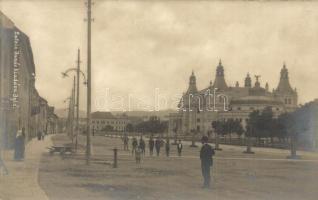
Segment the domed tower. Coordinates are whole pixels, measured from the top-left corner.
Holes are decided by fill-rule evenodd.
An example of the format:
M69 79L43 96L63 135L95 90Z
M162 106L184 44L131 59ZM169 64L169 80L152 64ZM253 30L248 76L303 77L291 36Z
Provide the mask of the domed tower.
M252 86L252 81L250 76L249 73L248 73L245 79L245 85L244 86L248 88L251 88Z
M187 92L187 94L194 94L198 92L196 85L196 78L194 74L194 71L192 71L192 73L189 79L189 84Z
M282 69L281 68L280 76L280 80L278 85L275 91L274 90L274 95L283 102L286 108L286 111L290 112L295 110L297 107L298 102L298 98L297 91L293 89L292 88L289 81L289 77L288 70L286 67L285 62Z
M221 60L220 60L216 70L216 75L215 79L214 84L213 83L214 88L218 88L220 90L226 90L228 87L225 81L224 74L224 66L223 68L222 64Z

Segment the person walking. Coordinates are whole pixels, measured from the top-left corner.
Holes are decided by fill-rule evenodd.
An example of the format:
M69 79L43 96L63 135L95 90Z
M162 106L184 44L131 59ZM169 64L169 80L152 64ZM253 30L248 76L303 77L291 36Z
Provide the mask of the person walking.
M213 165L213 158L212 158L215 154L214 150L211 145L208 144L208 138L207 136L203 136L201 142L202 140L202 147L200 151L201 168L202 172L203 180L204 178L203 188L209 188L210 186L211 177L210 173L210 169Z
M179 140L177 146L178 156L180 157L182 153L183 146L181 140Z
M132 140L132 154L133 156L137 148L138 144L138 142L136 138L134 137Z
M145 155L145 150L146 146L145 142L142 137L142 135L139 141L139 146L141 150L142 155L146 156Z
M158 157L160 153L160 147L161 149L162 142L160 138L157 138L155 142L155 146L156 152Z
M169 157L170 153L170 141L168 137L165 144L165 148L166 156Z
M152 136L151 136L149 140L149 144L148 142L149 146L149 153L151 157L153 155L153 151L154 149L155 143Z
M127 135L125 135L123 139L124 145L124 150L127 151L129 150L129 145L128 147L129 141L129 139Z

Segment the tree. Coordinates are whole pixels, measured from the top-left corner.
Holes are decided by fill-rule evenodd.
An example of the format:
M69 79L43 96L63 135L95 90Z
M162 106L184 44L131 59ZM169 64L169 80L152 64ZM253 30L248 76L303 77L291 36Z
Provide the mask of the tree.
M192 142L190 146L191 147L197 147L197 145L195 143L196 136L197 134L197 130L193 129L190 131L192 135L192 141L191 139Z
M126 125L126 131L129 132L133 132L134 131L134 127L133 124L129 123Z
M112 131L114 130L113 126L109 125L107 125L101 130L103 131L107 131L105 132Z

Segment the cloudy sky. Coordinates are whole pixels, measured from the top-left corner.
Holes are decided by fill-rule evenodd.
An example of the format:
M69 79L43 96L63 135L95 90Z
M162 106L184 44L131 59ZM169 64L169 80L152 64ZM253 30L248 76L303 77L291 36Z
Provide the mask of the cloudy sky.
M137 99L149 103L156 99L156 94L169 100L168 107L174 107L173 101L187 88L189 75L193 69L197 78L197 85L200 90L206 87L215 75L215 69L220 58L224 64L227 83L233 86L237 80L242 85L247 72L261 75L262 86L267 81L272 89L278 85L280 69L285 61L289 70L292 86L298 88L300 104L318 97L317 89L318 59L318 2L252 2L186 1L113 1L96 0L92 10L94 19L92 46L93 110L106 110L112 107L121 107L121 100L126 101L124 106L127 110L127 99ZM67 107L63 101L70 94L72 78L62 79L61 72L75 65L77 49L82 49L82 68L86 73L86 38L85 7L84 0L0 0L0 9L24 32L30 37L35 59L37 78L36 86L41 94L53 105L60 108ZM82 105L84 109L85 100L83 92Z

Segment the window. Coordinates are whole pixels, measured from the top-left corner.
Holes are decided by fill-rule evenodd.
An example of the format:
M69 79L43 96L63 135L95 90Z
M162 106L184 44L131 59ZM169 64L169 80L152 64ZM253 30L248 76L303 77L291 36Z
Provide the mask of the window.
M254 107L250 107L250 110L254 110Z
M285 100L285 104L287 104L288 103L286 97Z
M197 118L197 122L200 122L200 118Z
M197 126L197 131L200 131L200 126Z
M241 110L241 107L238 107L237 110Z
M288 104L291 104L291 99L288 99Z

